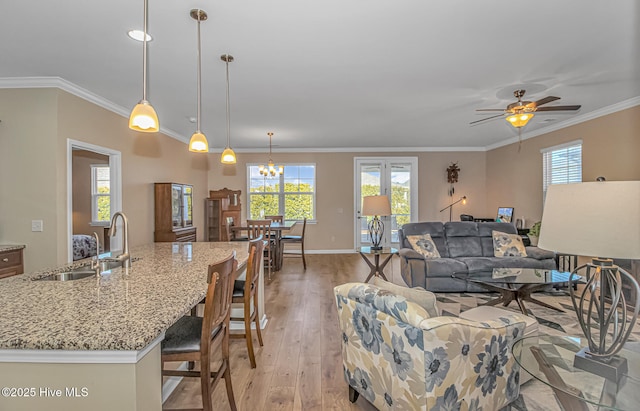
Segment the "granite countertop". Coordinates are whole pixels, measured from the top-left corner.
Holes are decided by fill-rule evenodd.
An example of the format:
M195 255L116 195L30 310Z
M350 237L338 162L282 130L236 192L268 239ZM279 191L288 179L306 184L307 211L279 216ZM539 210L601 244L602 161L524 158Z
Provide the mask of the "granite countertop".
M141 350L151 343L206 295L208 265L223 259L235 250L240 268L244 266L248 257L246 242L218 243L196 242L192 243L157 243L131 248L130 253L134 261L130 269L118 268L105 272L98 278L94 276L74 281L32 281L38 278L85 264L86 261L51 269L9 277L0 282L0 349L85 350Z
M10 251L15 250L23 249L27 246L20 244L0 244L0 252Z

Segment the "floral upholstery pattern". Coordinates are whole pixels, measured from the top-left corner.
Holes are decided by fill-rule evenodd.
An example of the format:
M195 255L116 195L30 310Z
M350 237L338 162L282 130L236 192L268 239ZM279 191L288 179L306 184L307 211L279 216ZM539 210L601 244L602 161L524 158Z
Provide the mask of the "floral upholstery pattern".
M97 255L97 246L96 241L94 237L89 235L73 235L72 237L73 257L73 261L82 259Z
M408 235L406 238L409 243L414 250L421 254L426 258L441 258L441 257L435 243L432 238L431 235L427 233L428 234L412 235Z
M495 257L527 257L526 250L521 237L517 234L510 234L497 231L492 231L494 254Z
M511 354L511 346L523 333L525 325L521 317L515 314L484 322L474 322L453 317L430 317L423 308L404 297L365 283L347 283L334 288L342 336L343 369L346 382L361 395L379 409L444 411L448 410L491 411L499 409L516 399L519 394L519 366Z

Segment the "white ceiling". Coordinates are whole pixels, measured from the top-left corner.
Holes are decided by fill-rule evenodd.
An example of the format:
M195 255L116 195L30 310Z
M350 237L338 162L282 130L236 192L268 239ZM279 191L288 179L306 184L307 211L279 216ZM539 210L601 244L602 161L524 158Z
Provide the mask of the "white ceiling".
M640 93L640 2L636 0L539 0L534 2L439 0L331 0L315 1L285 0L207 1L149 0L149 31L155 39L149 43L149 99L158 113L163 131L186 142L196 127L188 119L196 115L196 22L188 16L191 8L203 8L210 18L202 24L202 131L207 135L212 151L221 151L225 144L225 65L219 56L228 52L236 58L230 66L232 147L240 151L265 151L268 144L267 131L274 131L274 151L305 150L431 148L489 148L514 139L518 132L500 118L470 127L469 122L482 118L474 109L504 107L515 100L511 94L515 88L527 88L526 100L535 100L551 94L562 98L548 105L582 104L580 112L538 114L523 130L524 137L573 121L591 117L613 105L638 104ZM69 1L4 1L0 13L0 77L59 77L109 101L127 113L142 97L142 44L126 37L127 30L142 27L143 0Z

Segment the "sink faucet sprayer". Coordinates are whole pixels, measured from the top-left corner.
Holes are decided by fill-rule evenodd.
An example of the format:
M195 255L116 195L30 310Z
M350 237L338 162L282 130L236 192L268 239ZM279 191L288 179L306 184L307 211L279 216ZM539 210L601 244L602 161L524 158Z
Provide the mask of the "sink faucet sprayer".
M116 235L116 225L117 217L120 216L123 221L124 232L123 236L122 253L115 258L119 261L123 261L123 267L127 268L131 268L131 263L128 244L128 220L125 214L120 211L114 214L111 221L111 225L108 234L111 238Z

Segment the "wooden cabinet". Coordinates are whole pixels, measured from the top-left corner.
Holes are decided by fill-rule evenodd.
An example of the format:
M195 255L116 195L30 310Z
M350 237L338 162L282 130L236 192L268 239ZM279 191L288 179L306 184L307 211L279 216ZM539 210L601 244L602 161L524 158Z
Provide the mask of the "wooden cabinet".
M0 278L3 278L24 273L23 254L23 249L21 248L17 249L13 248L4 250L0 247Z
M205 199L205 237L206 241L229 241L226 234L226 223L227 217L233 217L235 223L240 225L241 217L241 209L240 198L241 190L230 190L225 188L221 190L211 190L209 194L209 198Z
M155 215L155 222L154 241L159 242L181 242L196 241L196 227L193 226L193 186L185 184L169 183L154 183Z

